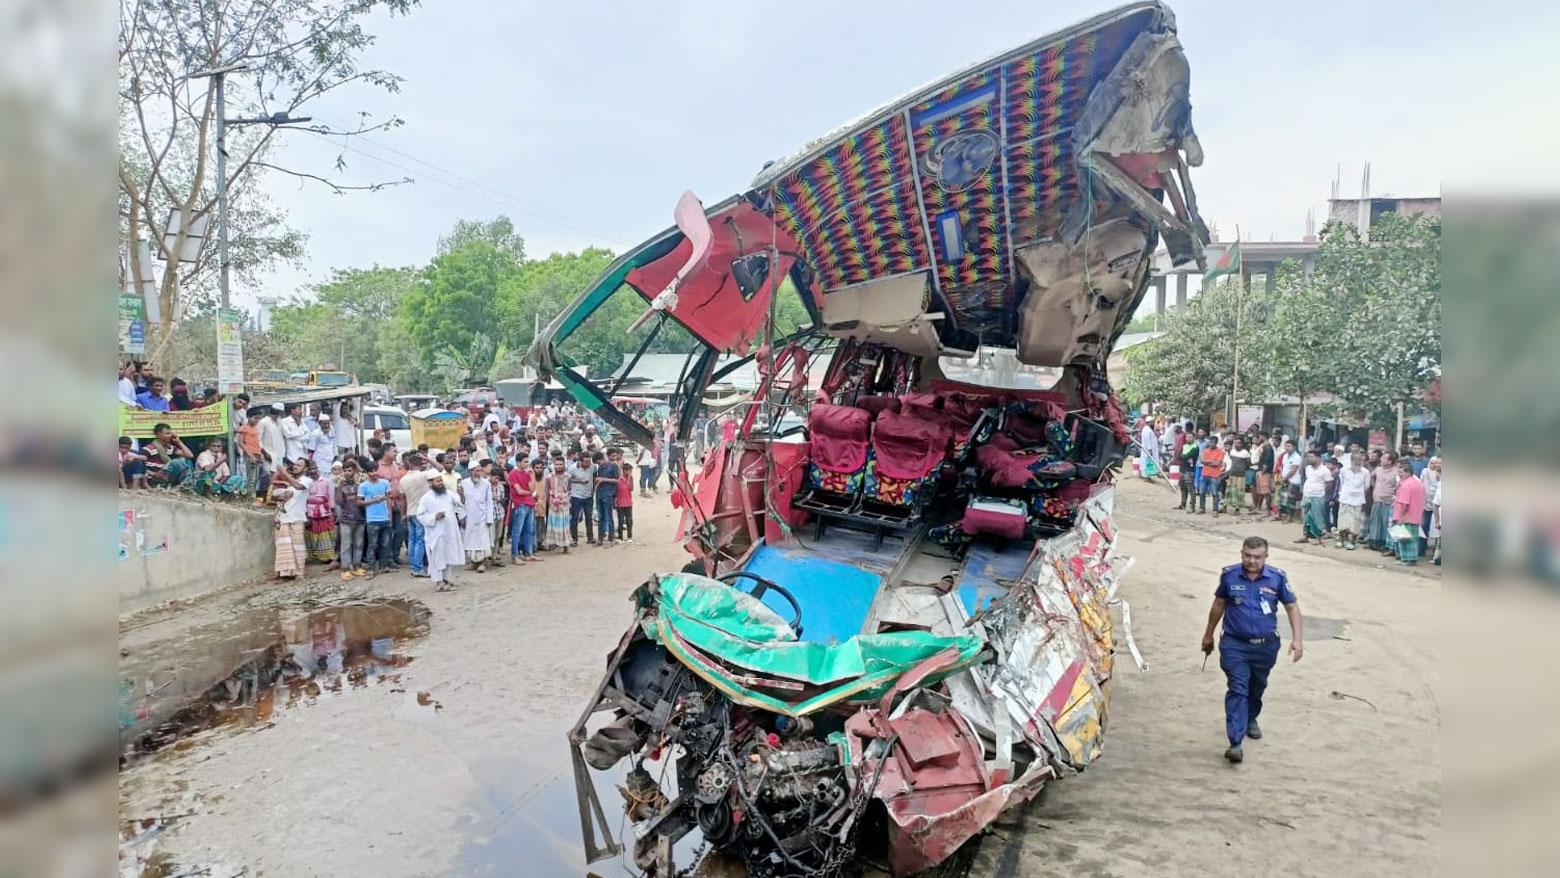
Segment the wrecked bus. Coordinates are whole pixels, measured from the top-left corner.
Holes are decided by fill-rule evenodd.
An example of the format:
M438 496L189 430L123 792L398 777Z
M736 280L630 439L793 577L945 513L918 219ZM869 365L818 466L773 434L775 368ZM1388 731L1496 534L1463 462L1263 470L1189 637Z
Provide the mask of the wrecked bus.
M641 869L668 877L710 846L740 859L753 875L830 875L872 864L903 876L941 865L1006 809L1033 797L1044 783L1080 771L1100 754L1117 637L1111 610L1125 562L1116 554L1112 480L1129 439L1104 362L1148 287L1153 256L1162 244L1174 264L1202 263L1206 236L1188 174L1203 156L1191 123L1187 64L1168 7L1136 2L986 60L891 102L761 170L748 190L708 208L687 192L674 208L675 226L623 255L539 336L528 358L629 440L649 447L653 430L611 400L647 351L687 353L670 395L664 445L688 437L706 388L737 368L756 368L758 386L735 434L675 477L689 567L654 575L633 593L634 616L569 739L585 853L591 863L625 851ZM587 382L569 339L585 321L606 314L630 330L637 350L614 380Z

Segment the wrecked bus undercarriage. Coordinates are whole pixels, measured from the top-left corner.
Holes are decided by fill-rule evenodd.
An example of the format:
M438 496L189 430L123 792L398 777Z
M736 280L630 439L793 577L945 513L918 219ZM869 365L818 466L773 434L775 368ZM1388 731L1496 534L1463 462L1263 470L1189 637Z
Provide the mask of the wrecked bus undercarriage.
M1202 160L1190 119L1188 70L1168 8L1153 2L1125 6L981 63L888 104L762 171L749 191L707 209L688 192L675 208L676 226L622 256L537 338L529 360L632 441L650 446L653 429L611 403L644 355L677 333L684 366L670 392L666 445L687 439L709 386L750 362L759 383L734 439L709 450L698 473L675 473L684 544L696 559L683 572L654 576L634 593L635 616L570 739L584 845L591 863L624 851L597 787L608 776L620 793L638 867L669 877L693 837L742 859L754 875L834 875L872 862L903 876L938 866L1010 806L1032 798L1045 782L1081 770L1100 754L1116 640L1110 609L1125 562L1116 555L1112 480L1128 438L1103 362L1143 296L1160 242L1175 264L1200 263L1206 238L1187 170ZM568 341L586 319L624 298L644 313L630 330L641 344L614 380L587 382ZM801 327L777 325L778 300L794 294L811 320Z

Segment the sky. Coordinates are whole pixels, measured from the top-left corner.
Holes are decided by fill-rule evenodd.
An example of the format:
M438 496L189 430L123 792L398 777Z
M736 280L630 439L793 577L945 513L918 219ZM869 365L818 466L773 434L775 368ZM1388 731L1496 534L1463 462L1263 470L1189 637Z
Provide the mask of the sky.
M424 264L455 220L510 216L532 256L599 245L619 252L670 225L673 205L686 188L710 204L745 189L760 167L879 104L975 61L1112 7L1108 2L852 2L596 4L495 0L427 0L407 17L373 16L366 25L378 38L362 61L405 78L398 94L358 88L309 105L312 117L345 128L359 118L400 117L405 125L355 141L286 131L281 164L327 174L340 156L348 165L336 178L358 184L412 177L415 183L338 196L313 183L273 175L266 188L309 240L305 266L276 271L257 289L234 290L244 306L262 295L290 298L338 267ZM1371 2L1246 2L1172 2L1191 68L1193 119L1207 158L1192 174L1203 215L1227 241L1237 225L1249 240L1298 240L1310 209L1320 218L1339 169L1343 197L1358 195L1363 162L1372 164L1372 195L1435 195L1447 191L1526 191L1560 181L1547 145L1560 141L1560 114L1536 113L1532 95L1560 92L1560 71L1548 44L1560 29L1560 7L1539 5L1502 14L1497 3Z

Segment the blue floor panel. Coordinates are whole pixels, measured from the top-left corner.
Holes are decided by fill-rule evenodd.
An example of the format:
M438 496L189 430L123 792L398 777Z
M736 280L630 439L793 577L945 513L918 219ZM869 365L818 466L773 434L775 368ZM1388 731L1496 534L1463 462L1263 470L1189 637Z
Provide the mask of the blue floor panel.
M959 599L968 614L972 615L988 606L992 600L1005 594L1008 588L1002 583L1016 581L1020 576L1028 560L1030 545L1015 542L998 544L981 541L970 548L958 589Z
M762 545L754 552L744 569L774 582L792 593L802 607L802 640L817 642L841 642L860 633L882 580L882 576L851 564L822 557L816 552L783 549ZM790 606L779 595L766 595L763 602L789 620Z

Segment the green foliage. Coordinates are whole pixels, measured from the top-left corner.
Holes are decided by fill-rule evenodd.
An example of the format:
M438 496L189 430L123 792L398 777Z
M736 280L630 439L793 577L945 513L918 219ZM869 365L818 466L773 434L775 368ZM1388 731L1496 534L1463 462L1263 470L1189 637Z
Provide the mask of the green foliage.
M411 392L431 392L447 390L447 386L438 383L422 363L422 355L413 337L407 320L398 312L381 325L376 340L376 349L378 373L388 385L400 391Z
M1149 308L1141 311L1123 328L1123 334L1128 334L1152 332L1158 330L1158 321L1150 306Z
M538 324L544 327L606 270L615 257L610 251L602 248L588 248L578 253L554 253L545 258L524 263L516 274L508 278L500 289L498 297L498 318L500 328L512 351L522 354L533 342ZM504 377L514 377L506 372Z
M812 319L791 279L786 277L777 290L775 305L775 337L786 336L812 324Z
M655 315L632 333L629 328L649 307L649 303L632 288L625 284L618 289L596 312L559 346L561 354L571 362L589 365L591 376L602 376L620 369L624 362L624 355L637 351L663 318ZM667 319L646 351L654 353L685 353L694 349L696 342L681 325Z
M1132 348L1126 354L1129 366L1122 391L1126 399L1161 402L1175 414L1203 413L1222 407L1232 392L1236 343L1236 310L1238 277L1223 279L1180 308L1169 310L1160 320L1161 337ZM1240 296L1242 312L1239 335L1241 363L1241 395L1246 398L1262 392L1261 369L1248 365L1259 349L1261 337L1259 317L1264 307L1260 297L1247 293Z
M386 383L399 391L438 391L522 376L525 355L537 332L571 304L611 266L614 253L598 247L527 261L523 241L503 216L487 221L461 221L440 240L438 252L427 266L338 269L306 295L272 310L271 332L246 346L250 369L273 368L301 371L333 366L355 373L362 382ZM588 366L593 377L610 374L643 345L661 319L653 318L631 333L628 328L649 308L645 298L624 284L562 344L562 354L572 362ZM811 320L789 279L780 286L775 307L777 335L791 334ZM694 349L697 341L679 325L668 319L646 349L653 353L685 353ZM214 361L214 337L192 361ZM252 352L271 351L262 363Z
M440 237L438 244L438 254L446 254L472 241L485 241L517 264L525 262L524 239L515 231L512 221L506 216L501 215L487 222L459 219L449 234Z
M1442 368L1441 236L1439 219L1385 214L1372 224L1370 243L1361 241L1351 226L1329 226L1323 230L1323 245L1312 282L1330 293L1330 304L1348 319L1337 321L1335 369L1326 386L1376 426L1393 424L1396 406L1401 402L1410 413L1423 407L1421 395Z
M1353 225L1331 224L1324 228L1313 272L1308 276L1295 264L1284 265L1271 293L1254 291L1246 293L1241 346L1240 399L1248 402L1278 393L1300 397L1329 392L1338 399L1330 408L1339 413L1362 414L1372 426L1390 426L1399 402L1412 412L1424 407L1420 396L1441 368L1440 224L1438 219L1387 214L1373 224L1370 242L1361 240ZM1233 278L1228 278L1160 320L1165 336L1128 352L1129 376L1123 389L1129 398L1155 400L1191 414L1221 408L1233 382Z
M503 284L520 272L521 266L511 249L503 248L484 237L474 237L456 242L453 247L437 255L423 272L420 281L401 302L401 313L427 367L436 366L440 354L456 358L471 379L485 377L498 350L490 341L500 335L498 324L498 293ZM489 338L490 344L475 344L479 336Z
M368 269L336 269L328 280L313 287L311 298L297 299L272 311L270 336L277 345L288 352L287 361L276 367L292 370L314 370L330 365L357 375L365 383L389 383L380 353L380 335L400 304L417 282L418 270L408 267L393 268L376 266Z

